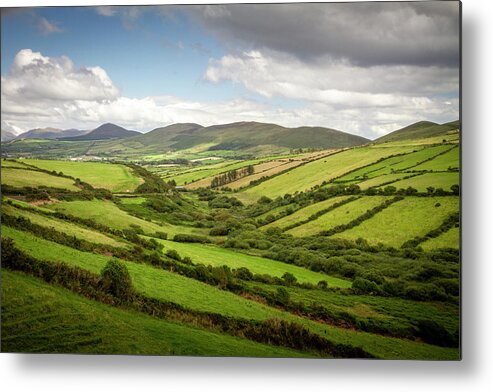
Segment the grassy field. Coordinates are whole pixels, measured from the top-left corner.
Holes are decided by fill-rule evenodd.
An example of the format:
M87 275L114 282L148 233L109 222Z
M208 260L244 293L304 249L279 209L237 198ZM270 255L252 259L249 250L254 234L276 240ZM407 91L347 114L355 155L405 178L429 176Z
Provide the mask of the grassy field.
M126 311L86 299L62 288L47 284L38 279L14 272L2 270L2 352L74 353L154 355L196 355L219 356L297 357L310 355L278 347L270 346L177 323L158 319L132 311Z
M248 319L261 320L277 317L285 320L299 322L311 330L337 343L345 343L364 348L373 354L382 358L437 359L457 359L458 353L457 349L444 348L421 343L339 328L305 319L296 316L243 298L230 293L188 278L144 265L127 262L127 267L131 275L136 290L150 297L174 302L191 309L195 309ZM109 257L74 251L71 256L64 259L65 263L83 268L98 274L109 259ZM47 260L60 261L54 254L65 254L67 247L45 241ZM24 247L22 239L16 235L12 235L18 247L29 253ZM33 253L34 257L39 253Z
M410 173L406 173L402 172L402 173L389 174L385 174L357 183L358 186L363 190L373 187L377 187L381 185L386 183L398 181L404 177L411 175ZM394 186L393 184L389 184L390 185Z
M114 192L131 192L139 185L143 183L143 179L133 174L130 168L120 164L110 164L90 162L76 162L66 161L48 160L26 159L24 162L46 170L52 171L63 172L64 174L72 176L90 184L95 187L108 189Z
M354 148L313 161L268 180L254 187L248 189L235 195L237 198L246 203L251 203L257 200L262 196L273 198L289 193L301 192L309 189L325 181L331 180L359 167L375 162L381 158L396 154L413 151L414 147L410 146L404 146L400 147L372 147Z
M414 170L440 171L446 171L450 168L459 168L460 161L459 152L459 148L458 146L444 154L436 157L433 160L425 162L415 167Z
M343 205L327 213L312 221L287 231L287 233L291 234L294 236L306 236L315 235L324 230L328 230L342 224L346 224L353 220L367 211L383 203L383 202L389 198L382 196L374 196L370 197L363 197Z
M25 165L24 165L21 163L14 161L3 159L1 161L1 167L4 168L8 167L21 168L25 168L23 169L29 168Z
M141 227L144 232L148 234L152 234L156 232L165 232L170 236L180 233L197 234L204 234L203 230L193 228L184 226L176 226L166 223L160 223L150 222L131 215L124 211L118 208L115 204L110 201L93 200L91 201L83 201L61 202L50 205L51 209L80 217L91 218L97 222L119 230L127 229L134 225Z
M164 245L165 249L175 249L182 257L187 256L191 258L194 263L201 263L205 265L221 266L225 265L233 269L244 267L248 268L253 273L264 274L268 274L272 276L282 277L284 273L288 272L292 274L297 278L299 282L307 282L315 284L322 280L326 280L330 286L347 288L351 286L351 282L346 280L335 278L300 267L261 257L249 255L211 245L180 243L170 241L156 240Z
M48 228L50 227L69 235L72 235L80 239L100 244L118 247L124 247L126 244L103 234L81 227L76 224L54 218L51 218L28 211L23 210L7 205L2 205L2 211L14 216L19 216L30 219L31 222Z
M293 168L298 166L303 163L300 161L294 161L290 162L284 162L283 164L277 165L266 170L257 172L257 169L254 175L247 176L242 178L238 180L231 183L227 184L227 188L228 187L234 190L234 189L238 189L249 185L251 181L255 181L263 177L270 177L279 173Z
M459 205L459 201L458 197L449 196L451 197L408 197L395 203L359 225L341 233L334 235L335 238L341 238L355 240L360 237L365 239L371 244L376 244L381 243L399 248L404 242L417 236L421 236L438 227L444 220L448 216L454 212L458 211ZM439 202L440 206L436 207Z
M434 146L426 148L404 155L389 158L375 164L360 169L338 179L341 182L350 180L370 178L376 177L385 174L390 174L394 171L403 170L414 166L419 163L431 158L450 149L452 147L448 145L443 145L439 146Z
M31 170L17 169L16 168L2 167L1 174L1 178L2 184L4 184L16 187L35 187L44 186L65 189L72 191L80 191L80 189L74 185L74 181L67 178L55 176L49 174Z
M451 248L458 249L460 245L460 229L457 227L455 227L442 234L435 238L430 239L419 245L426 251L442 248Z
M351 196L341 196L328 199L321 202L315 203L296 211L292 214L270 223L264 226L264 228L274 227L278 227L282 229L291 225L304 221L312 215L322 210L330 207L337 203L348 199Z
M425 173L421 175L406 179L395 182L391 184L398 189L412 187L416 189L420 192L426 192L428 187L441 188L445 190L450 191L450 187L453 185L459 185L459 172L441 172L439 173Z

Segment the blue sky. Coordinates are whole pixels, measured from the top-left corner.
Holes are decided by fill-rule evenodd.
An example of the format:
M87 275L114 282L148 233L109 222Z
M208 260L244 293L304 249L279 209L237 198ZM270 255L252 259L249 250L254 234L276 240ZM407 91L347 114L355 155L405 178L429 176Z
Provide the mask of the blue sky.
M314 4L133 7L57 7L29 8L2 13L2 129L19 133L35 127L83 128L88 129L109 121L143 132L175 122L196 122L207 125L237 121L263 121L289 126L326 126L373 138L419 120L444 122L458 119L459 75L458 71L459 23L458 2L429 4L410 3L378 4Z

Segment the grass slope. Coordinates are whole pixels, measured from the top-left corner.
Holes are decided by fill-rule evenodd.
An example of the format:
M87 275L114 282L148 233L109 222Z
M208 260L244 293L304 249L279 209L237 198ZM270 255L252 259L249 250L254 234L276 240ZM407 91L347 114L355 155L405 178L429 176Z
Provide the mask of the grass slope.
M436 136L441 135L445 135L449 132L459 129L460 125L459 120L439 125L428 121L421 121L402 128L375 140L375 142L380 143L403 140L408 140Z
M364 147L351 149L313 161L268 180L258 185L236 194L236 197L245 202L252 202L258 199L262 196L273 198L289 193L302 192L322 183L340 176L350 171L371 163L390 155L413 151L414 147L410 146L388 148L376 147Z
M109 245L117 247L124 247L126 244L103 234L82 227L76 224L54 218L50 218L43 215L40 215L34 212L22 210L8 205L2 205L2 211L14 216L20 216L29 219L33 223L49 228L53 228L66 234L75 236L76 237L87 241L105 245Z
M362 347L366 349L373 354L382 358L433 359L458 359L458 350L439 347L421 343L339 328L305 319L293 315L243 298L202 283L163 270L159 270L145 265L126 262L136 290L148 296L174 302L189 308L222 314L246 319L263 320L276 317L286 320L299 322L311 330L337 343L344 343ZM16 240L16 246L37 258L42 245L45 249L47 260L60 261L98 273L110 258L103 256L72 250L71 257L67 257L61 260L54 255L64 255L68 248L48 241L41 240L36 249L29 251L26 247L26 242L32 241L32 236L24 233L24 240L16 231L8 236Z
M414 170L440 171L445 171L449 168L459 168L460 163L459 150L458 146L448 152L442 155L435 157L433 160L425 162L412 169Z
M95 187L108 189L114 192L123 192L132 191L144 181L132 173L131 169L123 165L117 164L110 164L90 162L78 162L50 160L40 160L30 159L25 162L40 168L51 171L54 170L72 176L90 184Z
M460 227L454 227L435 238L432 238L419 245L426 251L442 248L451 248L458 249L460 245Z
M84 298L62 288L50 285L38 279L19 273L2 270L2 352L13 352L121 354L158 355L248 356L271 357L290 357L309 356L292 350L261 344L238 338L207 331L194 327L157 319L135 312L118 309Z
M4 184L16 187L35 187L44 186L70 190L71 191L80 191L80 189L74 185L74 181L70 179L51 175L46 173L30 170L19 169L2 166L1 175L1 182Z
M152 234L156 232L166 232L170 236L180 233L188 233L203 234L203 231L189 227L181 226L175 226L165 223L160 224L152 222L135 217L120 209L116 205L110 201L94 200L89 201L83 201L61 202L50 205L50 208L59 211L72 215L86 218L90 218L101 224L120 230L129 228L133 225L140 226L146 234Z
M368 220L363 222L358 226L333 236L336 238L341 238L355 240L360 237L364 238L371 244L376 244L381 243L399 248L404 242L417 236L421 236L438 227L448 215L459 210L459 198L451 196L449 197L408 197L391 205ZM441 205L436 207L437 203Z
M347 288L351 286L351 282L341 279L335 278L300 267L261 257L249 255L211 245L180 243L170 241L156 240L164 245L165 249L175 249L182 256L187 256L191 258L194 263L201 263L205 265L221 266L226 265L233 269L244 267L248 268L252 273L265 274L280 277L286 272L293 274L300 282L307 282L315 284L322 280L326 280L330 286Z
M353 220L367 211L383 203L383 202L389 198L382 196L374 196L370 197L363 197L343 205L327 213L312 221L287 231L287 233L296 236L306 236L315 235L324 230L328 230L342 224L346 224Z
M319 202L315 203L296 211L292 214L286 216L276 221L269 223L262 228L277 227L282 229L289 226L297 223L303 221L319 211L330 207L337 203L347 199L351 196L341 196L332 198Z

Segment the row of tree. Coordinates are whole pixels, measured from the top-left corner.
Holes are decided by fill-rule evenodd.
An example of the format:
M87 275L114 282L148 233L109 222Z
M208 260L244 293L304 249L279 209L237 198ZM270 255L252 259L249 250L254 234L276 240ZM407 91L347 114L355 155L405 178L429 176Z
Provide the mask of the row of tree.
M235 181L238 179L254 174L255 170L252 164L240 169L235 169L222 174L222 175L213 178L211 182L211 188L216 188Z

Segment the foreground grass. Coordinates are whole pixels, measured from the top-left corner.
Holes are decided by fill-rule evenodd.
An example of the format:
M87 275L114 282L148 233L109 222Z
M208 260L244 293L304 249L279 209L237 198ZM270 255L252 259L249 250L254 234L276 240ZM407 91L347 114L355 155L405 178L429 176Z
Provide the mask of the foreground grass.
M133 174L130 168L120 164L110 164L90 162L80 162L49 160L27 159L23 161L45 170L62 172L75 178L79 178L83 181L88 183L97 188L105 188L115 192L131 192L139 185L143 183L143 179Z
M126 311L92 301L59 287L52 286L38 279L19 273L2 270L2 352L81 353L110 354L233 356L284 357L297 357L310 355L292 350L266 345L173 322L157 319L132 311Z
M80 189L74 185L74 181L68 178L60 177L41 172L30 170L11 168L2 166L1 177L2 184L4 184L16 187L35 187L44 186L70 190L71 191L80 191Z
M194 263L201 263L205 265L221 266L225 265L233 269L244 267L248 268L253 273L264 274L268 274L272 276L282 277L284 273L288 272L294 275L298 280L298 282L306 282L316 284L323 279L328 282L330 286L344 288L351 287L351 282L341 279L331 277L327 275L311 271L304 268L261 257L249 255L211 245L171 242L173 241L156 240L164 245L165 249L175 249L182 257L187 256L191 258Z
M446 196L444 197L408 197L391 205L368 220L363 222L349 230L334 235L335 238L341 238L355 240L359 237L364 238L371 244L375 245L381 243L395 247L399 247L408 240L412 239L416 236L422 236L426 234L430 231L440 226L447 216L459 210L459 198L452 196ZM455 247L452 242L449 247Z
M203 311L217 313L238 318L258 320L264 320L275 317L286 320L300 323L312 331L336 343L343 343L363 348L372 354L380 358L421 359L457 359L459 354L457 349L444 348L406 340L386 337L378 335L335 327L305 319L280 310L257 303L233 294L185 277L145 265L125 262L130 273L135 287L137 291L147 296L177 303L188 308ZM35 246L28 244L33 242L35 236L12 229L7 233L4 227L3 235L14 239L16 244L20 249L33 256L51 261L61 261L71 265L86 269L92 272L99 273L110 258L79 251L37 238Z

